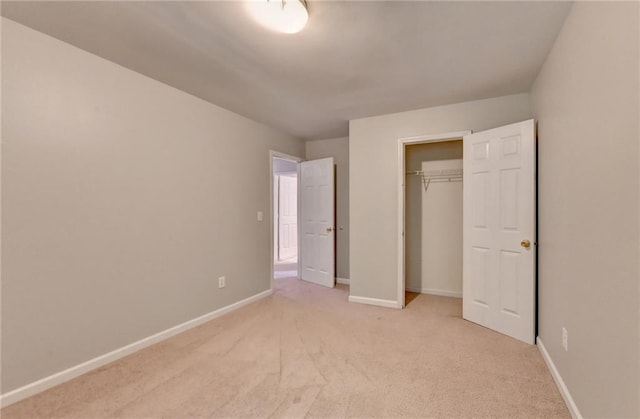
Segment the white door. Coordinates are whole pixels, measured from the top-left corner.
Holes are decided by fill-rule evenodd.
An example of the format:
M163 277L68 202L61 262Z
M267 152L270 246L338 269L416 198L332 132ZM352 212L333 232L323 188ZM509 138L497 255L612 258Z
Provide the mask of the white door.
M278 183L279 192L278 195L278 259L281 260L291 259L297 257L297 176L280 175Z
M322 159L304 162L300 163L300 182L301 198L300 202L301 236L300 257L301 279L331 288L335 286L335 257L334 198L334 167L333 158Z
M535 128L533 120L527 121L464 136L463 181L463 318L533 345L535 330L535 208Z

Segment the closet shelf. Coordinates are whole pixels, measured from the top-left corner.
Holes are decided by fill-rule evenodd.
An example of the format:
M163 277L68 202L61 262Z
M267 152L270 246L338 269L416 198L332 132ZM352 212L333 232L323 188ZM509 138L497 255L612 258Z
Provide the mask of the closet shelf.
M425 192L431 183L454 182L461 182L463 178L463 173L462 169L444 169L440 170L418 171L411 172L407 172L408 175L416 175L421 177L424 187Z

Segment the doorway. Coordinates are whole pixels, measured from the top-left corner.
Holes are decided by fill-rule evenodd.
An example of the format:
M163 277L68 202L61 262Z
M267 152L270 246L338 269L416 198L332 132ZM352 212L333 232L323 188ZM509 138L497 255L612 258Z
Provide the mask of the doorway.
M463 151L462 138L448 141L413 144L406 146L405 217L406 221L405 242L405 291L411 293L426 294L461 298L462 294L463 238L462 232L463 218L463 192L462 183ZM407 294L407 305L413 295Z
M457 196L457 190L461 185L457 182L462 173L456 169L462 156L461 144L463 136L469 134L470 130L437 135L400 139L398 143L399 169L398 177L399 181L398 213L399 217L398 259L399 263L398 282L398 292L400 308L404 307L406 302L412 300L418 293L427 292L442 295L457 296L454 290L448 295L439 282L442 278L432 279L432 284L423 280L423 254L428 248L423 249L423 245L442 251L442 246L434 246L438 238L429 235L423 244L424 228L422 224L423 216L423 199L427 198L426 193L433 192L429 197L434 198L433 191L437 192L436 198L439 196L447 199L450 206L455 207ZM440 235L450 241L446 259L440 259L439 267L453 266L453 262L462 252L462 237L458 242L452 241L448 231L439 231ZM456 181L452 188L443 191L439 186L437 191L432 187L441 182L448 182L452 183ZM455 269L450 269L449 288L454 289L457 282ZM448 224L450 228L455 225L456 220L454 216ZM443 223L436 223L440 229ZM458 269L463 265L460 259ZM451 211L447 215L454 215Z
M274 280L293 277L331 288L335 286L335 172L334 161L332 157L308 161L271 150L269 155L270 161L270 193L271 203L270 207L271 259L271 287L273 290Z
M404 308L407 266L405 255L409 245L406 234L416 227L408 225L405 209L407 201L406 161L407 149L411 144L439 142L463 138L462 179L464 183L462 202L462 318L531 344L535 341L536 225L535 120L528 120L475 133L451 133L443 135L400 139L398 143L399 192L398 203L398 307ZM452 177L459 166L458 162L455 167L422 166L420 174L424 185L425 178L434 179L428 171L434 172L437 177ZM435 264L440 263L442 258L435 258ZM441 247L442 243L436 243L436 247Z
M279 156L272 156L272 164L273 206L272 210L273 218L273 279L298 277L298 262L299 258L298 241L298 159Z

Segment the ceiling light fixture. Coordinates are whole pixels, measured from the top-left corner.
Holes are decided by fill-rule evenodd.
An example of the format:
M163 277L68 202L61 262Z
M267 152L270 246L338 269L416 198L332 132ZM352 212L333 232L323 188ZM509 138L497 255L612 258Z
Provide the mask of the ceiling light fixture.
M300 32L305 26L308 19L308 12L305 0L254 0L247 3L248 9L251 14L259 23L268 28L276 31L290 34Z

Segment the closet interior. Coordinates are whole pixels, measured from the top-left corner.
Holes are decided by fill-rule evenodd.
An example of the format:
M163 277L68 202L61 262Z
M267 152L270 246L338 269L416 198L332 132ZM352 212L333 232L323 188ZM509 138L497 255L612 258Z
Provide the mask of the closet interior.
M449 141L423 143L407 145L405 150L405 291L453 297L462 297L462 262L463 186L462 182L463 156L463 146L462 139Z

